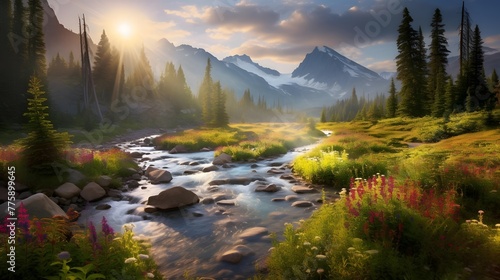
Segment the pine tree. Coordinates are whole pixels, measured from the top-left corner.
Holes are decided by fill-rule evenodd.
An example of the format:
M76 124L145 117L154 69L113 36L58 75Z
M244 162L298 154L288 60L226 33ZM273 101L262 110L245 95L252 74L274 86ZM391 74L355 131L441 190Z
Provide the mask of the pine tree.
M446 67L448 63L447 57L450 52L447 48L448 43L446 38L444 35L445 31L441 13L439 9L436 9L431 23L431 42L429 46L429 64L428 91L429 95L428 99L430 104L432 104L432 115L436 116L436 114L440 116L445 109L438 109L444 106L444 98L447 75L446 72Z
M49 64L49 66L47 70L47 76L50 77L58 77L67 76L69 72L68 71L68 66L65 60L61 57L59 53L57 53L56 58L55 56Z
M179 102L181 109L188 109L192 108L194 104L193 97L191 90L186 81L186 78L183 70L181 65L178 66L176 77L176 82L178 86L179 94L180 101Z
M450 115L454 110L455 103L456 97L456 93L455 86L453 82L453 79L450 77L446 86L445 93L444 107L444 111L445 115Z
M35 75L39 77L43 80L46 78L46 67L47 69L45 54L45 45L43 28L44 18L44 13L42 4L40 0L28 0L29 5L28 24L27 28L29 36L28 37L28 46L27 50L28 58L28 69Z
M489 92L484 71L484 61L483 42L481 37L481 33L477 24L474 30L472 46L468 70L468 76L469 80L468 89L470 93L472 101L482 108L485 108L488 103L490 98L492 98L492 94Z
M398 106L398 114L405 116L421 116L425 112L424 103L425 72L424 65L426 64L424 55L425 48L422 47L423 41L420 34L412 28L411 23L413 20L407 8L403 10L403 18L398 30L397 47L399 53L396 58L397 72L397 79L401 81L402 86L399 95L400 102Z
M495 87L498 85L499 81L498 75L497 74L496 69L493 69L491 76L488 83L490 92L494 92L495 91Z
M27 111L24 115L30 119L27 125L28 132L28 136L21 140L22 150L22 157L27 166L39 170L47 171L51 169L50 165L63 159L63 151L70 143L70 136L66 133L58 133L53 127L48 114L48 106L44 104L47 99L44 97L45 93L42 89L43 85L38 77L34 76L30 79L28 91L31 97L28 101L28 107Z
M394 118L396 115L398 103L394 81L393 77L392 79L391 77L391 82L389 92L389 96L386 101L387 115L388 118Z
M117 75L124 73L120 71L122 66L118 64L120 60L118 52L112 47L104 29L97 47L97 48L97 49L94 61L93 72L93 77L99 101L107 106L111 105L112 101L118 98L119 92L119 82L122 78ZM139 74L146 76L149 73ZM141 60L142 56L140 56Z
M321 112L320 118L320 122L322 123L325 123L326 121L326 109L324 106Z
M211 66L210 57L207 60L207 65L206 65L204 78L198 92L198 98L201 105L202 113L202 121L207 125L211 123L213 119L213 110L212 106L213 90L213 83L211 75Z
M214 95L213 114L213 118L212 125L215 127L225 127L227 126L229 122L229 118L226 111L226 101L225 94L222 89L220 81L217 81L214 85L213 93Z

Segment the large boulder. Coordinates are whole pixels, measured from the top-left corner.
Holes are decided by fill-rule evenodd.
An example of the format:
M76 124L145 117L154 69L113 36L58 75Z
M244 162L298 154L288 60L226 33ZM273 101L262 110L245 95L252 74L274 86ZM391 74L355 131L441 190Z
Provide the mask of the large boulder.
M214 165L222 165L228 163L230 163L232 161L232 157L229 155L225 153L221 153L219 156L215 157L212 163Z
M79 195L81 191L81 189L79 188L74 184L70 182L67 182L55 189L54 192L57 196L67 199L70 199L74 197Z
M171 210L195 204L199 202L199 197L194 193L182 187L176 186L161 192L157 195L149 197L147 204L155 207L162 210Z
M84 187L80 193L80 196L87 201L94 201L98 200L102 198L106 195L106 191L100 186L96 183L94 182L90 182Z
M150 180L152 184L168 183L172 180L172 176L170 172L166 170L158 169L157 170L153 170L148 173L148 177Z
M221 254L219 258L219 261L221 261L235 264L240 262L244 256L246 256L251 254L254 252L248 246L242 245L238 245L233 248Z
M37 193L21 201L27 210L30 218L36 217L40 219L45 218L51 218L55 216L60 216L68 218L65 212L55 203L48 197L42 193ZM20 202L16 204L16 208L20 206Z

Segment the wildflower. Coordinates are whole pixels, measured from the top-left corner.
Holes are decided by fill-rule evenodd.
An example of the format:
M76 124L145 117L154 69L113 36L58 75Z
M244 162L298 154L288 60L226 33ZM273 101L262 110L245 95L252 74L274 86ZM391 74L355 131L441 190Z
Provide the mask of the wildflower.
M500 229L500 224L495 224L495 228Z
M310 246L311 244L311 243L306 241L306 242L303 243L304 246Z
M105 217L103 216L101 223L102 227L102 231L106 237L114 234L113 228L109 226Z
M323 274L324 273L324 269L320 268L318 269L317 270L318 275L319 274Z
M43 234L44 230L40 221L38 219L35 223L37 238L37 239L39 243L44 243L42 242L46 240L47 234Z
M321 254L317 254L319 255L316 255L316 257L318 260L322 260L326 259L326 256Z
M130 258L125 259L125 261L123 261L127 264L131 263L135 263L137 260L136 258L132 257Z
M89 238L92 243L96 243L97 241L97 235L96 230L94 225L91 220L91 222L89 224L89 229L90 233Z
M353 252L357 250L353 247L350 247L346 250L349 252Z
M123 227L124 230L127 231L131 231L135 226L134 224L124 224Z
M312 249L310 250L316 251L319 249L315 246L314 246L310 248Z
M321 240L321 237L319 236L315 236L315 240L317 241Z
M58 259L62 260L66 260L70 259L70 253L66 251L63 251L61 252L57 255Z
M154 278L154 274L150 272L149 272L145 275L149 278Z
M140 254L139 253L138 258L142 260L149 259L149 255L144 254Z
M308 268L306 271L307 274L308 272L308 274L312 271Z

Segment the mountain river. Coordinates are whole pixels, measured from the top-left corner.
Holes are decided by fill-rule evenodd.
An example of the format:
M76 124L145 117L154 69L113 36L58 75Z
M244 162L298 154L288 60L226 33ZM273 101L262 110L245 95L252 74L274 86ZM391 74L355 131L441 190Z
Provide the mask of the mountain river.
M173 154L137 144L142 143L141 138L137 141L127 142L117 145L126 152L144 152L147 159L139 163L142 168L152 165L158 168L166 169L172 173L173 179L170 183L160 184L152 184L143 176L138 188L124 193L125 200L116 201L110 198L88 205L82 213L79 222L86 223L92 220L94 224L99 224L104 215L115 231L121 231L124 224L133 223L136 236L149 238L152 246L150 253L157 263L162 274L168 279L182 279L185 273L192 277L212 277L216 279L247 279L256 273L256 264L262 263L272 245L269 233L275 233L281 238L285 223L296 223L301 219L307 219L320 204L321 192L297 194L290 189L295 185L303 185L300 181L290 177L291 171L287 166L296 156L312 148L315 144L298 148L281 156L252 163L232 163L224 168L219 166L218 170L209 172L200 171L205 167L211 166L214 155L214 151L178 154ZM145 203L149 197L174 186L181 186L196 193L200 198L212 197L217 202L208 204L199 203L176 211L148 213L144 211ZM219 260L222 254L238 246L245 249L244 255L235 263ZM246 185L238 184L226 184L210 187L209 182L217 179L244 178L258 179ZM241 233L252 227L264 227L267 231L254 238L241 238ZM256 186L274 184L281 187L278 192L255 192ZM296 200L313 202L311 207L293 207L294 194ZM217 205L219 199L226 199L234 201L236 205ZM96 210L95 206L104 202L112 206L107 210ZM291 195L287 200L282 199Z

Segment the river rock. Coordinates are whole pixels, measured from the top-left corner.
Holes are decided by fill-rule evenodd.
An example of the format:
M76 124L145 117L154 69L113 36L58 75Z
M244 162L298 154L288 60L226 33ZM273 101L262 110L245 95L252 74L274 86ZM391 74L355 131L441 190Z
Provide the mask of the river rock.
M148 166L146 170L144 172L145 175L148 176L149 176L150 172L157 170L159 170L159 169L153 166Z
M39 219L44 218L51 218L55 216L61 216L67 218L66 214L58 205L48 198L45 194L37 193L23 200L22 201L24 206L27 210L30 217L38 217ZM21 204L19 203L16 207L17 207Z
M236 178L231 178L227 179L227 184L236 185L247 185L254 181L260 180L261 181L265 181L265 179L261 178L257 178L239 177L234 177Z
M280 179L287 180L295 180L295 177L293 175L289 174L283 174L285 175L281 175L280 178Z
M293 201L298 199L298 196L294 195L287 195L286 197L285 195L285 200L288 201Z
M143 155L143 153L139 152L133 152L129 154L131 156L129 157L136 158L141 158Z
M189 165L190 166L196 166L200 165L200 163L196 161L192 161L194 162L189 162L188 166Z
M296 185L291 188L292 191L299 194L309 193L313 193L317 191L316 190L308 187L302 186L300 186Z
M220 200L216 202L217 205L228 206L234 206L236 204L234 200L230 200L224 199L222 200Z
M201 170L204 172L206 172L217 171L219 168L217 166L213 165L205 167Z
M276 192L280 190L281 188L282 187L275 185L277 184L270 184L266 186L263 185L259 186L255 189L255 192Z
M263 227L253 227L245 230L241 233L238 236L239 239L250 240L258 239L259 238L263 236L268 234L268 232L267 228Z
M111 208L111 205L107 204L101 204L97 206L94 208L97 210L107 210Z
M185 146L181 145L176 145L174 148L169 151L170 154L185 153L189 152L188 151L188 150Z
M63 198L70 199L79 195L81 191L81 189L79 188L74 184L70 182L68 182L61 185L53 191L58 196Z
M219 258L220 261L227 262L235 264L240 262L242 258L253 253L253 252L248 246L242 245L238 245L233 248L223 253Z
M106 195L106 191L100 186L94 182L90 182L84 187L80 193L80 196L87 201L94 201L98 200L102 198Z
M295 207L309 207L313 206L313 203L309 201L296 201L292 203L292 206Z
M222 193L215 193L217 194L213 194L212 197L213 198L215 202L222 200L227 199L227 195Z
M209 182L209 185L212 186L216 186L221 185L228 184L228 180L226 179L215 179L217 180L213 180Z
M190 175L195 174L201 172L198 170L185 170L183 173L183 174L188 175Z
M111 183L112 179L111 177L106 175L101 175L103 176L99 176L95 181L96 183L102 187L108 187Z
M152 184L167 183L168 183L172 180L172 176L170 172L166 170L154 170L149 172L149 176L148 176L151 181Z
M134 189L138 188L140 184L139 183L138 181L134 180L129 180L127 183L128 188L130 189Z
M285 201L285 198L281 197L282 198L274 198L270 201L275 202L280 202Z
M187 206L195 204L199 202L199 197L194 193L182 187L176 186L161 192L157 195L149 197L148 200L147 205L150 205L162 210L167 210L176 209Z
M225 153L221 153L219 156L215 157L212 163L215 165L222 165L228 163L230 163L232 161L232 157L229 155Z
M284 172L284 171L274 168L272 168L268 170L267 173L270 174L283 174Z

